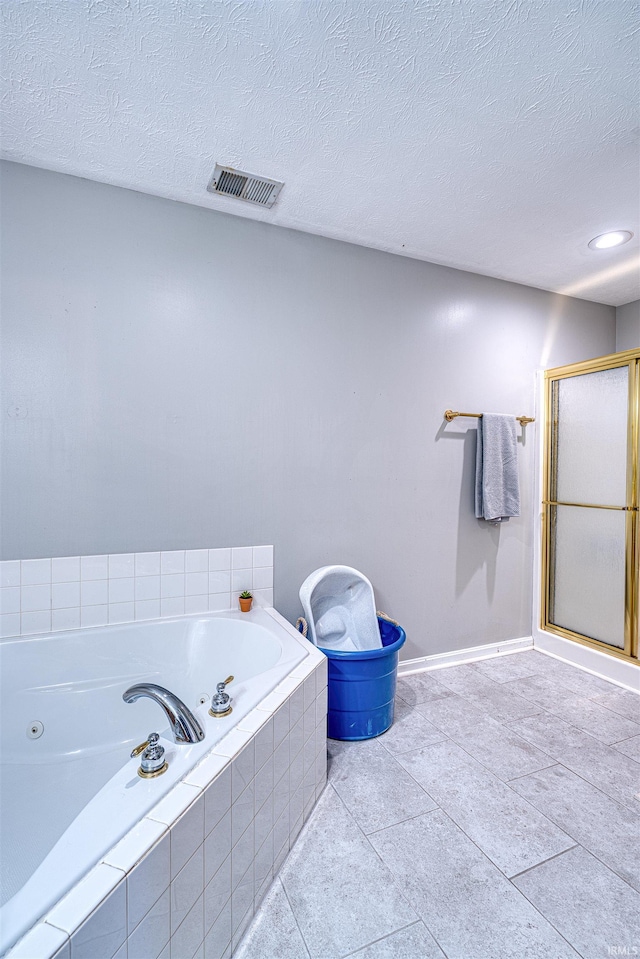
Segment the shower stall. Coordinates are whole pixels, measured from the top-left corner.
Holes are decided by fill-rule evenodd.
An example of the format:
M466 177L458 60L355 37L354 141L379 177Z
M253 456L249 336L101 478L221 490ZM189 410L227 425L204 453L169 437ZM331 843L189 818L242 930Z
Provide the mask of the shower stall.
M545 372L546 414L543 473L542 629L638 663L639 558L640 538L639 497L640 389L640 348Z

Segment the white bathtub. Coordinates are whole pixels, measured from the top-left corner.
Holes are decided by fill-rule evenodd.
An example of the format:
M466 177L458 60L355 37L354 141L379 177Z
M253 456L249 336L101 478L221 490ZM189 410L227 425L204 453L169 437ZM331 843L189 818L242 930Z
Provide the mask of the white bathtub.
M3 641L0 645L2 692L1 737L2 763L2 908L0 912L0 955L23 935L212 749L231 756L220 742L304 660L319 655L273 610L257 608L247 615L230 611L176 619L106 627ZM145 681L164 685L186 702L205 730L205 740L194 745L174 745L162 708L147 698L125 705L121 695L129 685ZM137 776L138 760L128 758L132 748L154 730L160 732L170 770L156 779L144 780ZM233 700L233 714L220 720L208 717L208 702L217 682L232 674L235 678L228 690ZM43 723L44 733L38 738L29 738L35 723Z

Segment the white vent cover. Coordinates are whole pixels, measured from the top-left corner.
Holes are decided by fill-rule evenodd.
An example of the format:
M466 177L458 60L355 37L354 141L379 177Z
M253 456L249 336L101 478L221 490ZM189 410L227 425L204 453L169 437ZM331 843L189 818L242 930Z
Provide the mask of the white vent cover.
M247 173L230 167L216 165L213 175L207 187L208 191L212 193L236 198L269 208L274 204L284 183Z

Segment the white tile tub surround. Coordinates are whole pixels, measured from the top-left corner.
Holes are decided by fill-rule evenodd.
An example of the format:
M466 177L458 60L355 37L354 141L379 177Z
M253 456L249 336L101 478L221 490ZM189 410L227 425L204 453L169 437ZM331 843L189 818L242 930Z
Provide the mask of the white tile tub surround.
M239 592L252 590L256 605L273 606L273 545L226 548L197 549L7 561L0 562L0 638L216 611L237 607Z
M326 783L327 765L326 734L327 661L316 649L252 711L106 855L100 863L6 954L8 959L230 959Z

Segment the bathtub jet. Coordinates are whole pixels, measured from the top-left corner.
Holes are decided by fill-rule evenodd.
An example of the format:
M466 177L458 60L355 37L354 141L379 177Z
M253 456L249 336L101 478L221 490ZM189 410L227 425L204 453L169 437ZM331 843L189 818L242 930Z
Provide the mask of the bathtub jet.
M132 703L141 698L148 698L158 703L164 711L177 744L193 744L201 741L205 738L205 734L199 722L183 701L164 687L150 683L141 683L131 687L123 693L123 700L127 703Z

